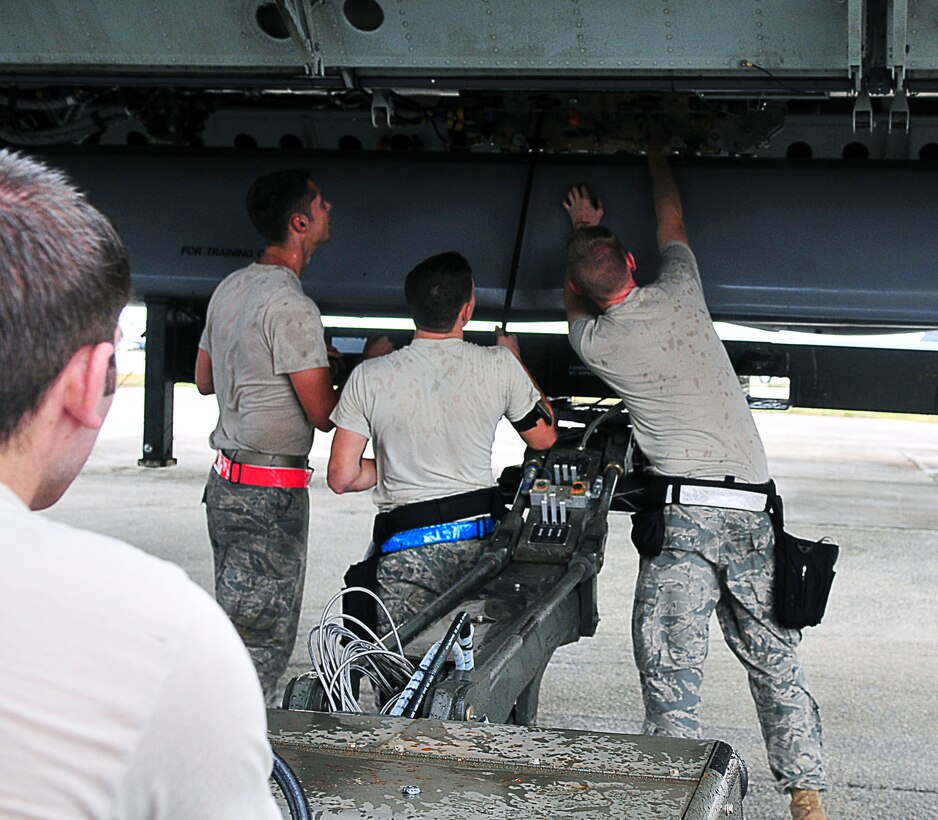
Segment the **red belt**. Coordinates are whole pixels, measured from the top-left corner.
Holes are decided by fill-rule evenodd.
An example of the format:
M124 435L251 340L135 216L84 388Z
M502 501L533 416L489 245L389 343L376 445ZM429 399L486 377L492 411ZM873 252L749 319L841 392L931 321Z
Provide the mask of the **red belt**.
M232 483L266 487L285 488L303 488L308 487L313 473L312 469L255 466L232 461L222 453L218 451L214 465L215 472L222 478Z

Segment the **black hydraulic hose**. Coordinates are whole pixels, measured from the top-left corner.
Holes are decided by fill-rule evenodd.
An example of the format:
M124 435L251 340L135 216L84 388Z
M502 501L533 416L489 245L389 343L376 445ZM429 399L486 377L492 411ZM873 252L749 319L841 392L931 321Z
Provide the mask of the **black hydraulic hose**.
M469 619L468 613L464 611L458 614L444 636L429 666L419 684L403 714L404 718L414 718L420 705L428 690L440 672L456 641L459 634Z
M402 644L406 644L433 622L464 600L470 593L500 572L509 562L512 553L502 547L482 554L478 564L459 581L431 603L398 630L398 635Z
M287 802L291 818L295 820L311 820L311 815L309 805L298 778L290 767L278 753L272 750L273 760L272 778L281 790Z
M613 462L606 465L603 475L603 487L593 513L593 518L600 515L604 518L609 512L614 495L618 480L625 473L623 465L616 462Z
M588 440L599 425L626 409L624 399L620 401L606 410L590 422L586 428L576 449L583 452Z

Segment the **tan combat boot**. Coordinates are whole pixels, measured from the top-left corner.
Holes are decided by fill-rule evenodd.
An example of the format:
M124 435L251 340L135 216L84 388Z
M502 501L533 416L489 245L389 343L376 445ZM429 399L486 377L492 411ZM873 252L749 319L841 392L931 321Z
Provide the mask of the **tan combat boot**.
M819 792L815 790L791 789L791 797L790 810L793 820L825 820L826 816L822 807Z

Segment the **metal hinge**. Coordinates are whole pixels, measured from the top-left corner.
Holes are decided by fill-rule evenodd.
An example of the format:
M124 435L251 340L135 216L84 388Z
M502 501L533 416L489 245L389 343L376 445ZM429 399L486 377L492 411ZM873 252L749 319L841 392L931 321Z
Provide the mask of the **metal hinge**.
M888 130L890 134L893 131L894 125L908 133L910 129L910 111L908 103L908 96L905 88L900 88L896 93L893 99L889 112Z
M867 89L863 88L858 92L853 112L853 131L856 132L859 127L872 132L874 123L873 113L870 96Z
M379 127L379 120L383 119L390 128L394 114L393 103L385 91L380 89L373 91L371 105L371 114L372 122L374 127Z
M306 57L305 66L306 73L311 76L321 77L325 75L325 61L315 20L315 14L325 6L325 0L276 0L281 15L294 41Z

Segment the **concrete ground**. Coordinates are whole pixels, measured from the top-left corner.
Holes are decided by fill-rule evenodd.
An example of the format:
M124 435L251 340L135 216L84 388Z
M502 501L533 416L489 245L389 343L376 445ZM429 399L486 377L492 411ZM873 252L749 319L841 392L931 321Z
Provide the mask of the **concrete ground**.
M842 545L837 576L824 624L805 631L802 654L824 724L825 751L831 789L825 799L830 818L938 819L938 456L938 423L876 418L849 418L764 412L757 415L773 474L786 501L789 530L806 537L831 536ZM143 388L121 388L89 465L60 503L46 514L52 518L116 536L182 565L201 586L212 589L211 553L199 499L212 456L206 440L217 416L213 399L200 397L192 387L176 388L175 442L176 468L154 470L139 469ZM629 632L630 602L638 558L627 537L628 517L616 513L600 583L600 624L597 636L558 650L542 682L540 725L623 732L638 732L642 709ZM317 472L313 482L309 564L301 636L305 635L329 597L339 589L345 567L359 559L369 535L372 510L369 494L335 497L323 484L330 436L319 436L311 458ZM787 818L786 800L774 792L744 672L720 639L715 619L704 697L705 733L729 741L748 763L752 785L745 806L747 818ZM521 458L511 429L499 432L496 469ZM300 637L289 674L307 669L305 637Z

